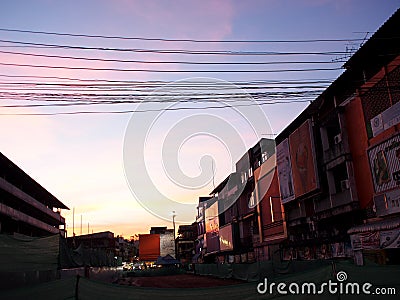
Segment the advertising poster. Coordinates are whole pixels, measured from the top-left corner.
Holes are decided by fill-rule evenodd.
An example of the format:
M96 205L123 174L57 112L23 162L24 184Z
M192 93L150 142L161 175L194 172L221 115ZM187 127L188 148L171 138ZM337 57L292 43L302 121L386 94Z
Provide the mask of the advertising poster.
M397 189L378 195L374 197L374 201L376 209L377 216L383 216L391 214L400 213L400 189Z
M233 250L233 246L232 229L232 225L230 224L225 226L224 226L219 229L219 237L220 247L220 251L229 251Z
M165 256L169 254L170 255L174 257L175 257L175 249L174 236L173 232L167 232L163 234L160 234L160 256L164 257Z
M160 235L158 234L140 234L139 237L139 256L140 260L145 261L155 261L160 255Z
M379 249L380 247L380 237L379 232L362 232L350 236L353 249L354 251L363 249L366 250L370 250Z
M376 193L384 192L395 188L400 186L400 135L397 135L374 147L368 150L371 171L373 178L374 187Z
M392 106L387 109L380 114L374 117L374 118L370 120L372 131L374 137L385 130L395 125L400 123L400 102L397 102Z
M398 228L393 230L381 231L380 234L380 248L384 249L385 248L394 248L399 249L400 247L400 228Z
M313 145L313 136L312 132L311 121L307 120L289 136L289 146L293 178L295 198L301 196L318 188L315 155Z
M293 182L292 169L289 150L289 143L288 139L283 140L276 148L277 156L276 161L277 165L280 190L282 203L284 204L294 199L295 198L294 191Z
M218 211L218 202L216 202L213 204L208 208L206 208L205 213L206 233L211 233L211 232L219 234L218 233L219 228Z
M219 230L218 207L218 202L216 202L213 204L205 210L206 235L207 252L210 253L214 252L219 251Z

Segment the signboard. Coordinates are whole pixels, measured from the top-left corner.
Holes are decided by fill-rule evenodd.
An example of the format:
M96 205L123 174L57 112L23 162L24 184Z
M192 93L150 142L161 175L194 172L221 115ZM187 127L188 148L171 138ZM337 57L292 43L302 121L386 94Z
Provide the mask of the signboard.
M218 233L219 228L218 209L218 202L216 202L213 204L208 208L206 208L205 213L206 233L212 232L216 232Z
M301 196L318 188L316 162L313 144L313 136L312 132L311 121L307 120L289 136L289 149L291 161L293 180L295 197Z
M170 255L174 257L175 257L175 248L174 237L173 232L167 232L163 234L160 234L160 256L164 257L165 256L169 254Z
M400 189L397 189L392 191L381 194L374 197L374 201L376 209L377 216L383 216L391 214L400 213Z
M219 228L219 235L220 251L229 251L233 250L233 244L232 229L232 225L230 224L227 225Z
M295 198L294 191L293 182L292 169L289 150L289 143L288 139L285 139L276 147L277 157L276 161L277 163L278 174L280 189L282 203L284 204L294 199Z
M158 256L160 256L160 235L158 234L140 234L139 237L139 259L143 261L153 261L157 260Z
M219 246L220 248L219 238L218 234L215 232L208 232L206 233L206 237L207 253L219 252Z
M400 135L397 135L378 145L370 149L368 152L373 179L374 184L375 192L378 193L384 192L395 188L400 186Z
M393 230L381 231L380 234L380 248L395 248L399 249L400 247L400 228L397 228Z
M355 234L350 236L352 246L353 250L369 249L373 250L374 249L379 249L380 245L380 240L379 231L375 232L364 232Z
M205 209L205 214L206 232L206 236L207 252L209 253L219 251L219 230L218 207L218 202L215 202L209 207Z
M400 102L397 102L397 103L387 109L380 114L370 120L372 131L374 137L385 130L395 125L400 123Z

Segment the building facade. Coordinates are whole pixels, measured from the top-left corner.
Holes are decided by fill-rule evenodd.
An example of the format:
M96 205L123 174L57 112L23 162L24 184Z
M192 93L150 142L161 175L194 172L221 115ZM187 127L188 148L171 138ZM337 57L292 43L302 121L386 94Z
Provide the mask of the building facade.
M18 233L30 236L48 236L54 234L60 234L64 237L66 236L65 219L61 214L61 209L69 209L65 205L0 152L0 232L8 234Z

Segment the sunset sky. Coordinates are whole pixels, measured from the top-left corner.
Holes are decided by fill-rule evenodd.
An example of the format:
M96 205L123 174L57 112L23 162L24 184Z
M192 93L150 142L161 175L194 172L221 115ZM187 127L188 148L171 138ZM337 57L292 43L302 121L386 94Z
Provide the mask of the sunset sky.
M301 57L304 60L327 61L326 65L260 65L210 66L154 63L150 65L94 60L78 60L46 57L42 55L88 57L115 60L176 61L266 61L299 60L299 57L254 56L197 56L172 53L128 52L41 47L27 47L14 42L108 48L162 49L182 49L195 51L324 52L344 52L359 47L361 40L350 43L345 40L367 38L382 25L399 6L400 1L305 0L291 1L272 0L260 1L131 1L127 0L105 1L6 1L0 1L0 94L0 151L15 163L71 209L62 212L67 221L68 236L72 234L72 208L75 207L75 233L80 235L80 219L82 214L83 233L87 233L87 223L94 232L107 230L128 237L134 234L147 232L151 226L172 226L172 222L157 217L139 204L125 178L123 155L124 136L133 113L106 113L112 111L138 108L137 104L90 107L3 107L11 104L28 102L5 97L6 93L15 92L6 84L31 81L56 82L55 77L72 78L91 80L96 79L122 81L160 81L171 82L195 77L212 78L207 81L312 80L333 81L342 70L303 71L307 68L341 68L345 54L320 57ZM227 137L193 136L192 141L181 141L179 167L191 177L201 174L200 160L206 153L215 159L215 176L194 190L177 185L164 174L166 164L161 159L162 142L179 120L195 116L192 110L167 111L150 137L151 142L143 148L151 179L160 192L177 202L195 204L199 196L205 196L232 171L232 166L243 153L239 147L236 152L225 147L231 140ZM305 108L307 102L295 102L261 106L274 132L278 133ZM206 109L207 120L218 118L231 122L238 131L245 148L254 145L260 137L252 133L246 123L228 109ZM110 39L50 35L5 31L1 29L12 29L75 34L166 39L186 39L215 41L212 43L203 43ZM250 40L301 40L328 39L343 40L338 42L245 43ZM209 72L213 70L272 70L301 68L299 72ZM20 115L28 114L68 112L89 110L104 111L100 114L44 115ZM92 70L22 66L14 64L50 66L86 67ZM162 70L163 72L117 71L121 68ZM160 205L166 216L171 216L176 207ZM177 211L177 220L186 223L189 219ZM41 79L9 76L47 76ZM241 43L223 43L228 40L241 40ZM43 56L26 56L17 53L39 54ZM192 126L186 126L188 139ZM167 70L181 70L172 74ZM192 222L197 213L193 209ZM205 72L189 72L201 69ZM145 201L158 201L152 198Z

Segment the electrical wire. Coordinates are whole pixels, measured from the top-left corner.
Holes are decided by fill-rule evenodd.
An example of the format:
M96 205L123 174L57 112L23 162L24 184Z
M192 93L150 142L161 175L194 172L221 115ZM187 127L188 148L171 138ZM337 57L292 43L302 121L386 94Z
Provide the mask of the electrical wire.
M20 29L0 28L0 31L7 32L27 33L34 34L47 35L64 36L75 37L96 38L107 39L128 40L151 41L174 42L206 43L304 43L327 42L354 42L363 41L366 39L364 38L334 39L305 39L283 40L211 40L189 39L156 38L138 37L117 36L95 35L83 34L65 33L44 31L24 30Z
M216 55L239 56L270 56L293 55L330 55L328 56L337 55L344 55L348 54L347 52L339 51L306 52L288 52L266 51L238 51L196 50L165 49L154 49L132 48L120 48L100 47L78 46L71 45L53 44L41 43L27 42L8 40L0 40L0 42L20 45L31 46L39 46L58 49L90 50L110 51L123 52L148 53L167 54L177 54L204 55Z
M173 70L167 69L163 70L159 69L133 69L111 68L104 68L82 67L56 66L52 65L38 65L28 64L10 63L6 63L2 62L0 65L6 66L23 67L39 68L54 69L82 70L91 71L106 71L129 72L139 72L162 73L271 73L294 72L300 72L323 71L333 71L342 70L342 68L319 68L297 69L292 69L258 70L210 70Z
M19 116L23 115L28 116L41 116L62 115L66 115L89 114L116 114L135 113L158 112L170 111L187 110L195 110L216 109L233 108L237 107L258 106L276 104L300 103L305 102L309 102L309 100L305 100L303 101L294 101L290 102L286 101L278 102L265 102L253 104L233 105L235 106L229 105L217 106L195 107L185 107L171 108L155 109L133 110L106 111L81 111L65 112L43 113L0 113L0 115L7 116Z
M247 62L216 62L182 61L169 61L161 60L163 61L147 60L133 60L111 59L84 57L58 55L42 54L21 52L9 51L1 51L0 49L0 53L16 55L35 57L56 58L63 59L67 59L87 61L115 62L120 63L129 63L152 64L177 64L200 65L266 65L289 64L328 64L339 63L335 61L269 61L255 62L251 61Z

